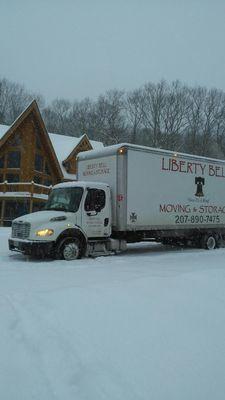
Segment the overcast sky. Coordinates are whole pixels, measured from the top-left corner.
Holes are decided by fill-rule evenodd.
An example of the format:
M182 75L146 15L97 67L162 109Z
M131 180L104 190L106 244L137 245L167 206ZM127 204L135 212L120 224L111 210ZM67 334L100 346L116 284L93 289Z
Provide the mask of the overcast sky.
M225 0L48 0L0 0L0 78L4 77L25 85L27 89L43 94L48 102L57 97L72 99L81 99L87 96L94 98L109 89L119 89L132 90L150 81L157 82L162 79L170 81L178 79L189 85L201 85L225 90Z

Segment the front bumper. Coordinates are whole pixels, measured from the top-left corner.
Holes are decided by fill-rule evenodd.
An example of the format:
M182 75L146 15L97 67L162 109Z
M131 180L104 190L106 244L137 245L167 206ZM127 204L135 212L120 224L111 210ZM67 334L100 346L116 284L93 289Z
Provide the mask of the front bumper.
M21 252L27 255L38 256L53 256L55 251L55 242L53 241L49 242L45 241L27 241L15 239L10 239L8 240L9 250Z

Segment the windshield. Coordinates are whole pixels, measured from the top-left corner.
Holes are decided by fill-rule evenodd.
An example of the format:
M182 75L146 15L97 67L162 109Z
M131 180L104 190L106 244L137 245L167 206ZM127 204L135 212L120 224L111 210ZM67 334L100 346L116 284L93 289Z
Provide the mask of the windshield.
M82 196L83 192L83 188L79 187L64 187L66 188L61 188L53 189L49 196L49 197L44 209L47 210L53 210L71 212L75 212L78 210Z

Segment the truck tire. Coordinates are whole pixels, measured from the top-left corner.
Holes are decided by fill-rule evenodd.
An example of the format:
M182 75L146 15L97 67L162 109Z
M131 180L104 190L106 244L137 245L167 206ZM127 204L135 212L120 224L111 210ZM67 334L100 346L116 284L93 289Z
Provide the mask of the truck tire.
M75 259L80 259L82 254L82 248L80 240L77 238L66 238L59 247L59 258L68 261L77 260Z
M200 241L201 248L208 250L214 250L217 246L217 241L216 236L213 236L215 235L208 233L210 234L207 234L203 235Z

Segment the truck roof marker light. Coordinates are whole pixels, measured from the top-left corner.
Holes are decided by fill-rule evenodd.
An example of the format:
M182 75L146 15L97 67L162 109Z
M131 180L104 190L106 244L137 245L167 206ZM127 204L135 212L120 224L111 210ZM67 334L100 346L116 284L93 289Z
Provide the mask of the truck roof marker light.
M121 155L126 154L127 153L127 149L125 147L121 147L120 149L119 147L118 154Z

